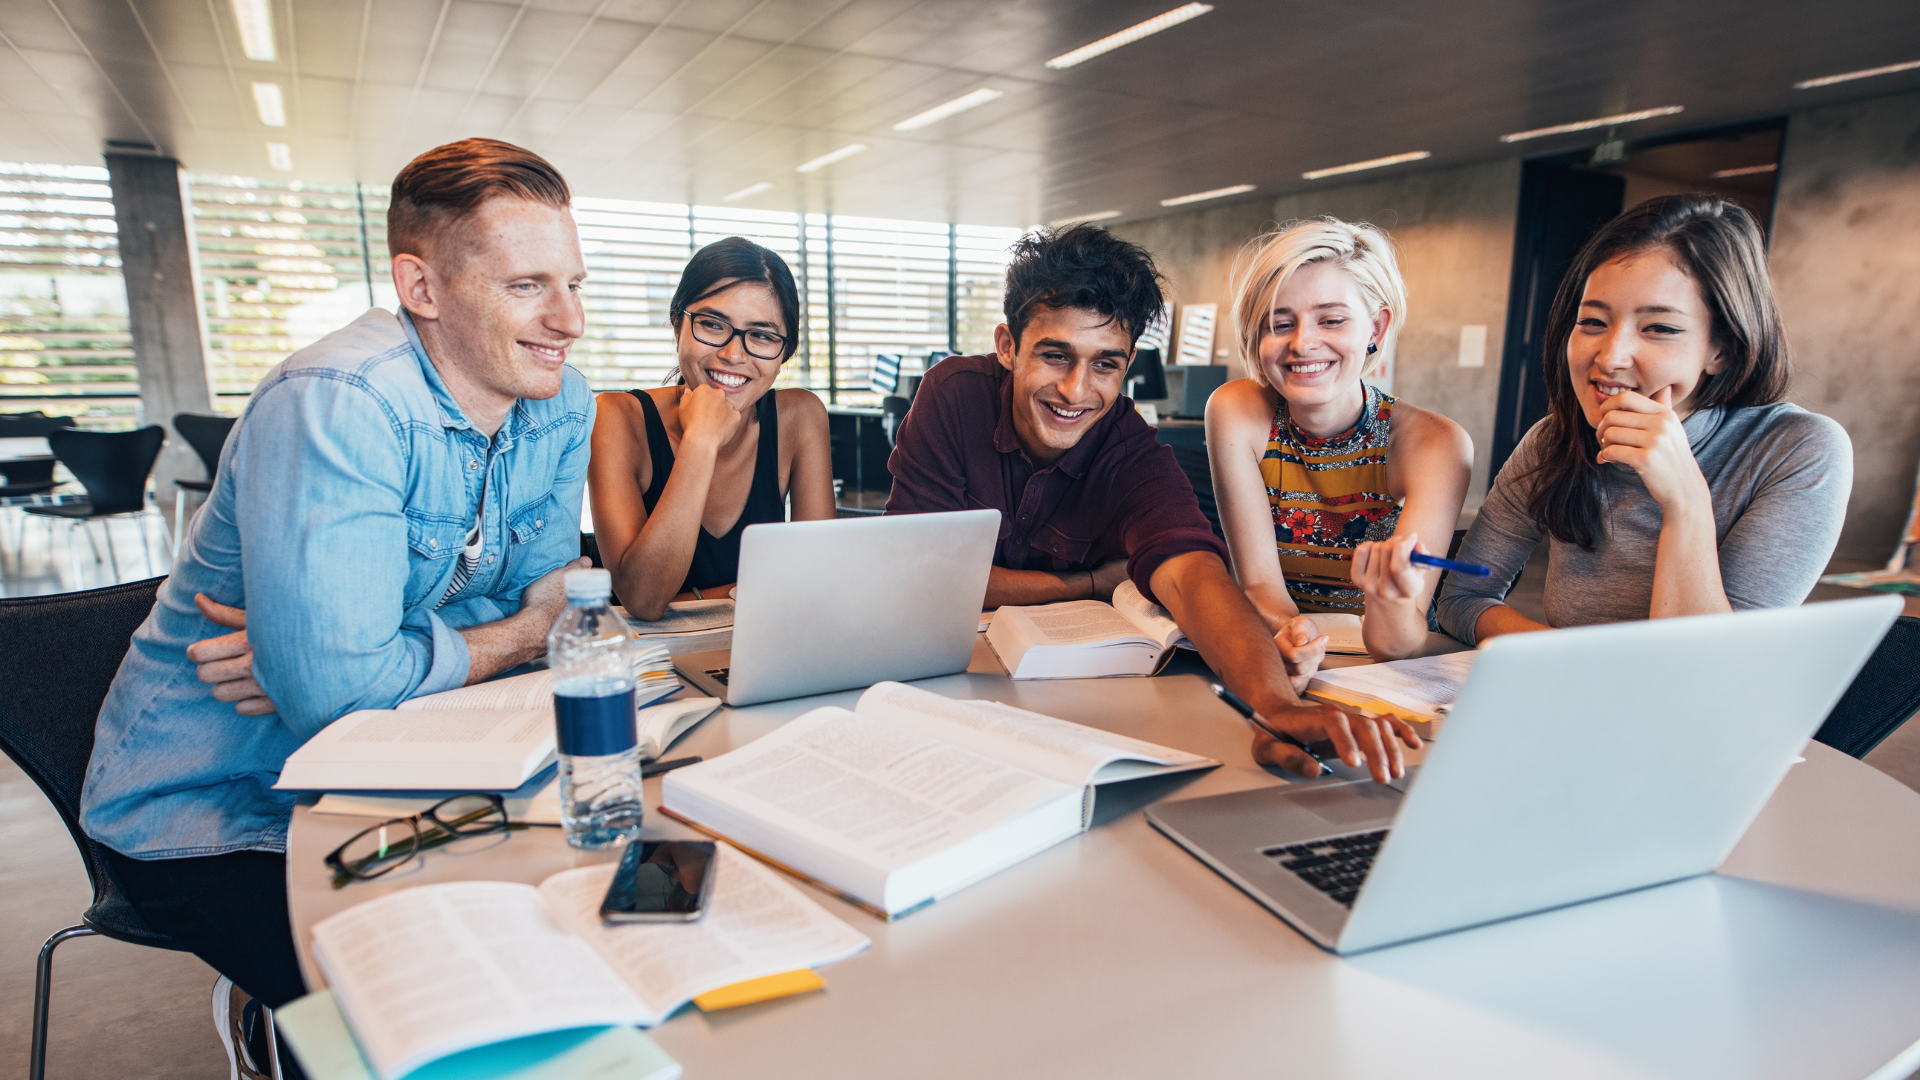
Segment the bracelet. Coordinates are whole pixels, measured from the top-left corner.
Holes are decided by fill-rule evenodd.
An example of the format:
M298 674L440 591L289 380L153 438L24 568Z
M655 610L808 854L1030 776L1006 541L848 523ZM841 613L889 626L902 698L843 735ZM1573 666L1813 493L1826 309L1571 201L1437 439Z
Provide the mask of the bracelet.
M1088 586L1090 600L1097 595L1094 573L1088 569L1087 573L1089 581Z

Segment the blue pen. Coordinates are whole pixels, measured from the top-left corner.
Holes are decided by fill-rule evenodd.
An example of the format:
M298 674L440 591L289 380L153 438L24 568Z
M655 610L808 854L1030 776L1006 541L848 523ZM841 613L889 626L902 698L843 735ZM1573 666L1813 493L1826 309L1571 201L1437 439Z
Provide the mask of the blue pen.
M1414 551L1410 556L1411 563L1435 567L1444 570L1456 572L1478 577L1487 577L1491 575L1491 570L1483 565L1459 562Z

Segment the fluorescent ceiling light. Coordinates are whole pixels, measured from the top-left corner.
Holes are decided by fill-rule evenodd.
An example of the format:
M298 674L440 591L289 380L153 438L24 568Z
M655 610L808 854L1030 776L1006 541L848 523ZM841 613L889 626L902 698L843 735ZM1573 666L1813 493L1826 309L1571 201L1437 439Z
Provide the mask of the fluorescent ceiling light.
M233 8L239 28L243 50L248 59L259 61L273 61L277 58L271 13L268 0L233 0Z
M1182 205L1249 192L1255 190L1255 184L1242 184L1161 200L1160 206L1169 207Z
M1612 126L1663 116L1678 114L1685 108L1678 105L1611 115L1578 122L1519 132L1500 136L1500 142L1511 143L1535 138Z
M289 144L282 142L270 142L266 144L270 166L277 171L289 172L293 169Z
M1412 161L1424 160L1431 157L1431 153L1426 151L1404 153L1337 166L1304 172L1302 178L1308 180L1316 180L1324 177L1362 171Z
M1090 223L1107 220L1120 216L1122 211L1116 209L1070 216L1054 220L1047 223L1049 228L1060 228L1077 224Z
M866 144L853 143L797 166L795 171L799 173L810 173L834 164L870 149Z
M1073 67L1086 61L1214 10L1211 5L1202 3L1189 3L1049 60L1044 64L1047 68L1059 70Z
M260 120L265 126L284 127L287 121L282 92L279 84L268 82L254 82L252 86L252 92Z
M1004 91L984 87L925 111L893 125L893 131L909 131L929 126L954 115L980 106L1004 96Z
M1810 89L1858 79L1867 78L1920 68L1920 61L1902 63L1867 69L1801 81L1793 84L1794 89Z
M732 203L772 189L775 185L768 181L761 181L722 197L722 203Z
M1728 178L1769 173L1777 171L1778 163L1768 163L1766 164L1719 170L1711 174L1713 178Z

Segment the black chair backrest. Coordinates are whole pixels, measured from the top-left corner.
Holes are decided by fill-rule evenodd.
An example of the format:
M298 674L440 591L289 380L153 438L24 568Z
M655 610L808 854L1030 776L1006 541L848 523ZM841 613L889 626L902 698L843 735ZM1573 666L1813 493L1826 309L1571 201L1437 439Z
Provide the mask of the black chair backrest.
M209 482L215 479L220 455L225 441L237 421L237 417L194 413L178 413L173 418L173 426L196 452L203 462Z
M156 424L132 431L101 432L75 429L55 431L47 436L55 455L85 488L95 514L134 513L144 508L146 483L164 440L164 428Z
M39 412L16 414L0 414L0 438L46 437L56 430L75 427L75 421L70 417L52 417Z
M1217 536L1225 538L1219 515L1211 473L1210 459L1205 448L1174 444L1169 444L1179 467L1188 479L1198 501L1200 510Z
M128 649L130 638L152 610L162 577L89 591L0 600L0 748L45 792L87 859L89 876L98 892L100 879L113 876L98 848L81 830L79 822L80 793L93 746L96 720L114 677Z
M1920 713L1920 618L1905 615L1897 619L1818 731L1814 739L1860 759L1916 713Z

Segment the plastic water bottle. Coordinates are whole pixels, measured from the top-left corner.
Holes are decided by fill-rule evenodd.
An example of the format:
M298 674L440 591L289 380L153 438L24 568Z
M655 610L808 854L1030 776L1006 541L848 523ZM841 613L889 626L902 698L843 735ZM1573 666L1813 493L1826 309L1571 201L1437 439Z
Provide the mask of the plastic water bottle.
M552 672L556 720L561 815L568 844L580 848L601 848L638 837L643 817L642 785L636 729L635 684L629 665L630 633L625 621L610 607L611 579L605 569L570 570L564 577L568 606L548 636L548 662Z

